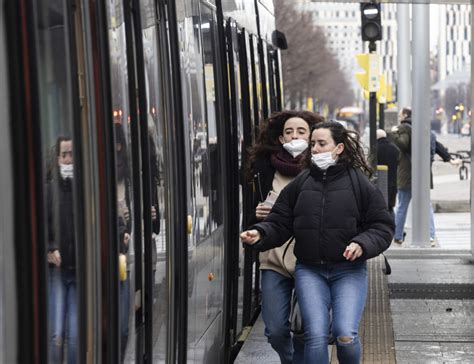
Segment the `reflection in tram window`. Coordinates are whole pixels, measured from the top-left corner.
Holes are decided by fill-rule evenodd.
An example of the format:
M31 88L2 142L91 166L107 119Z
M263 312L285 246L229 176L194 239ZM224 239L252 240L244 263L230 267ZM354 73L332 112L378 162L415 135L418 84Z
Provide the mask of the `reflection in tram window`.
M119 277L119 317L121 362L130 362L135 360L135 327L134 323L135 309L131 303L136 289L134 280L135 276L135 266L134 262L135 254L133 247L133 231L140 225L133 221L133 185L131 176L134 171L131 161L130 151L132 144L130 137L130 115L128 85L127 53L125 37L125 28L122 1L110 0L107 4L108 32L110 54L111 85L112 95L113 119L115 134L115 140L117 195L117 219L119 255Z
M76 246L79 227L74 225L76 196L74 196L75 185L73 158L73 140L69 137L57 137L61 135L72 135L73 121L79 116L73 114L73 86L71 81L73 50L69 42L70 38L66 20L66 3L39 0L33 3L35 38L36 45L31 48L37 51L33 58L37 60L35 76L37 75L39 115L41 122L41 132L42 152L45 157L43 167L46 176L45 211L45 227L47 247L47 292L38 292L42 296L47 296L48 320L48 361L52 363L76 363L78 336L78 308L76 303L80 301L77 277L77 251L82 247Z
M166 189L163 163L164 159L164 124L165 112L161 77L162 73L160 60L165 56L160 53L163 48L160 43L162 39L158 37L155 4L154 0L141 0L142 37L144 62L140 67L144 67L145 73L146 93L145 97L146 101L148 138L149 163L151 194L150 199L152 224L151 259L153 276L152 281L152 292L147 293L153 297L152 313L153 321L153 362L166 362L167 335L163 334L167 331L168 313L168 300L167 247L165 224L160 221L166 214L164 209L165 205L164 201L166 194Z
M206 112L208 128L209 158L209 164L207 173L210 177L210 183L208 187L211 191L212 230L216 229L222 222L223 213L222 184L219 182L222 174L221 168L217 124L217 119L218 111L217 107L215 74L217 73L214 67L217 61L215 45L217 44L217 39L216 28L214 16L206 7L202 7L202 14L203 24L202 30L204 61L205 86L206 92ZM209 24L209 27L204 25Z
M198 16L184 18L182 34L183 39L185 39L184 58L194 61L182 63L182 75L185 86L183 90L183 101L184 115L188 116L185 125L185 132L191 143L186 143L186 158L188 189L188 214L193 217L192 225L193 229L190 238L190 250L210 234L209 208L209 183L210 179L208 141L208 127L205 117L204 75L200 60L202 56L201 39L198 31L201 25Z
M50 339L49 358L52 363L62 363L65 346L67 353L67 363L76 363L77 341L77 312L76 247L74 228L73 183L74 172L73 167L73 151L72 140L68 137L58 137L56 145L56 160L47 187L48 245L48 252L47 256L49 276L48 282L49 292L49 331Z
M120 279L119 288L119 300L120 338L121 358L125 358L125 354L129 333L130 290L130 274L127 262L130 242L131 227L130 210L130 179L127 146L125 135L122 124L115 124L116 167L117 189L117 219L119 242L119 275Z

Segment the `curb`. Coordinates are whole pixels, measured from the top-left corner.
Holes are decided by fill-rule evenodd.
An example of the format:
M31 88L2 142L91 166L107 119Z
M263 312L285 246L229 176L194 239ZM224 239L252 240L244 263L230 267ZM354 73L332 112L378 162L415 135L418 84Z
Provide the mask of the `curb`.
M447 212L470 212L471 210L470 201L468 200L433 200L432 203L434 212L446 213Z

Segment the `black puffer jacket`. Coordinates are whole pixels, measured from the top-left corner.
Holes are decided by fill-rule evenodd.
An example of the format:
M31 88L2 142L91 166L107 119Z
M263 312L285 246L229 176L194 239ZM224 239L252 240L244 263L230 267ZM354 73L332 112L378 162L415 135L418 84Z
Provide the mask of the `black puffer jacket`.
M72 182L73 180L58 178L49 182L47 186L48 226L48 251L51 252L55 250L59 250L61 257L61 269L74 270L76 267L75 254L74 214Z
M367 207L362 216L360 216L347 166L343 164L338 164L323 171L312 164L310 171L303 171L281 192L269 216L262 222L251 227L258 230L263 236L262 240L252 246L257 250L264 251L281 245L294 234L295 240L295 254L298 260L304 264L316 265L328 261L332 262L346 261L342 254L346 247L353 241L358 243L363 249L363 255L358 259L363 260L375 257L388 248L393 237L394 229L394 223L381 192L364 177L359 179L360 187L363 191L361 198L367 198L361 204Z

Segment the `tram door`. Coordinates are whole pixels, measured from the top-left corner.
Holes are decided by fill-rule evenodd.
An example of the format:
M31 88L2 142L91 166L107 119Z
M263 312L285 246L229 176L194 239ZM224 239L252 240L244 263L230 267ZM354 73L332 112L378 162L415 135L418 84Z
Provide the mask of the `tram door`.
M229 343L235 343L243 325L244 285L244 249L239 243L238 238L243 226L243 187L241 180L245 162L244 150L245 146L244 135L244 126L242 110L242 89L240 75L240 57L237 25L234 20L230 19L225 22L225 32L226 67L228 78L229 92L227 106L224 104L227 109L226 114L230 115L228 119L226 143L226 150L228 154L226 166L226 186L230 196L227 199L226 211L228 218L226 250L225 258L226 262L227 286L225 291L228 296L229 305L226 317L226 330L229 334Z
M163 54L166 50L166 40L159 36L158 21L154 1L144 0L133 2L141 11L132 10L127 2L112 0L107 2L108 31L113 111L110 119L114 126L115 156L116 167L117 221L119 252L119 303L120 351L123 362L163 362L167 360L167 353L169 292L168 265L169 259L166 226L167 207L166 151L165 124L166 118L162 59L167 59Z
M186 156L187 204L189 226L188 237L188 274L187 359L191 362L220 362L221 348L215 347L215 343L221 342L222 332L224 270L223 266L224 250L224 202L222 176L222 132L220 124L224 119L220 117L217 58L217 28L215 11L206 4L193 2L178 19L180 32L180 42L183 46L181 70L185 131L184 129Z

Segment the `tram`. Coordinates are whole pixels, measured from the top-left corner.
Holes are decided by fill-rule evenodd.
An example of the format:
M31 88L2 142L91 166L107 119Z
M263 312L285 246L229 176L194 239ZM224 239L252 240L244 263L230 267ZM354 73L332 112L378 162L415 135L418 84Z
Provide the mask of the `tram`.
M49 363L59 354L61 362L116 363L125 362L148 363L223 363L232 361L241 334L254 317L259 305L259 274L256 254L239 245L239 234L248 216L250 185L242 178L247 148L253 142L259 121L282 107L282 90L280 49L287 47L284 35L276 30L272 1L180 0L111 0L99 1L67 0L2 0L0 10L0 105L3 112L0 129L1 266L3 271L0 287L1 305L0 362Z

